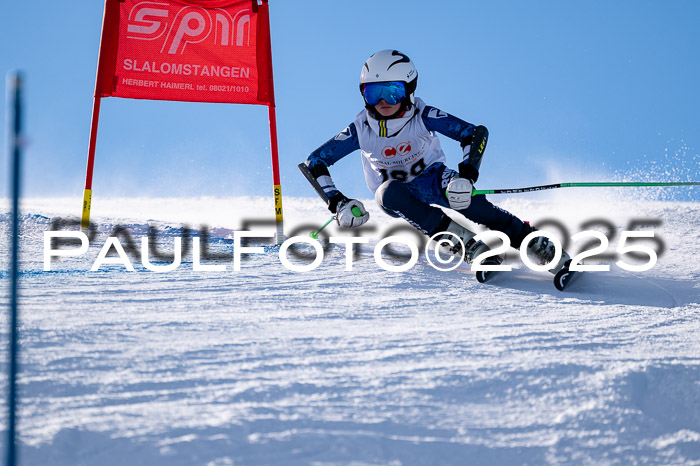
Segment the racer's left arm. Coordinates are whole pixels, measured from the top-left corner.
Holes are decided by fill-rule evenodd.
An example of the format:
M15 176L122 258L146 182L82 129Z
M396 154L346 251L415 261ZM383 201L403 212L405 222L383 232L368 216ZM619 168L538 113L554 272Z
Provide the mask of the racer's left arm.
M479 170L488 138L488 131L486 127L481 125L475 125L467 122L431 106L425 106L423 111L421 117L426 127L429 131L435 131L459 142L463 150L463 160L458 165L460 177L470 180L472 184L477 181L479 174Z

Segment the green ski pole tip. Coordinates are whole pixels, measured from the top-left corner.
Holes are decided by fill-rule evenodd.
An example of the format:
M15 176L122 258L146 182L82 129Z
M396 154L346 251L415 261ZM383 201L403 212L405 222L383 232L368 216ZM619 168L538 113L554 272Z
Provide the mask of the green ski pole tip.
M310 232L309 236L313 239L318 239L318 232L312 232L314 231Z

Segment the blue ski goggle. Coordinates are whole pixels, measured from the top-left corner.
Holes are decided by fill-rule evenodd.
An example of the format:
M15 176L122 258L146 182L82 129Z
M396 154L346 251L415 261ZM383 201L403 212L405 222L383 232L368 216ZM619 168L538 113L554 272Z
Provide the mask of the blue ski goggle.
M363 95L368 105L374 106L378 104L381 99L385 100L389 105L394 105L402 101L406 96L405 84L400 81L396 81L392 82L386 82L368 83L363 86Z

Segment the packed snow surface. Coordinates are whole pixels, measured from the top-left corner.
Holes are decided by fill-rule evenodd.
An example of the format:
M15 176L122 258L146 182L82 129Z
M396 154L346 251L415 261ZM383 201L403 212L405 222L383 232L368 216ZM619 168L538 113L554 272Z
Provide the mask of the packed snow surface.
M44 233L51 229L78 230L71 222L79 213L80 199L28 199L22 203L20 300L21 344L19 431L21 464L88 465L373 464L528 464L555 463L614 464L700 464L700 204L691 202L612 201L610 197L565 196L535 201L522 196L491 198L500 206L565 238L590 228L604 233L609 240L606 255L583 262L610 265L610 271L585 273L564 292L555 290L550 273L529 271L513 249L505 261L514 268L480 285L466 264L449 273L435 269L422 250L416 264L405 272L387 272L376 263L373 247L387 234L412 235L367 199L372 220L358 235L367 238L348 272L344 244L332 244L315 270L296 273L281 263L277 246L253 237L247 247L261 246L263 252L245 255L238 272L233 265L235 231L271 232L274 209L270 198L93 199L94 236L85 255L55 259L44 272ZM285 198L285 233L306 236L330 217L316 198ZM176 237L185 248L180 267L162 274L146 270L140 256L141 241L151 226L159 253L172 254ZM658 261L649 271L627 271L615 263L644 264L649 258L615 254L624 230L654 231L655 238L638 240L658 253ZM1 210L3 338L7 342L9 208L6 200ZM90 270L109 236L117 236L135 270L113 263ZM209 253L200 262L226 270L195 271L191 246L194 236L205 241ZM7 352L2 353L3 391L7 392ZM384 252L380 256L388 264L407 263ZM331 224L329 236L353 236ZM568 245L573 254L591 238ZM165 266L170 260L152 258L154 265ZM300 253L312 255L311 247L299 247ZM309 264L288 254L296 264Z

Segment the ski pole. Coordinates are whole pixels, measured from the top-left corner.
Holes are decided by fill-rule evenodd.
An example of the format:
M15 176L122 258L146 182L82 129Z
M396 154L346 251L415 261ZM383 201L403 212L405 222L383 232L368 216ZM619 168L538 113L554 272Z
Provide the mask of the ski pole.
M569 187L651 187L674 186L695 186L700 185L700 182L692 181L694 182L591 182L569 183L563 183L520 188L484 190L473 190L471 195L490 194L521 193Z
M332 221L336 219L335 215L328 220L316 231L314 231L310 232L309 236L314 239L318 239L318 234L329 225ZM362 215L360 210L359 207L352 207L351 211L355 217L359 217Z
M310 232L309 236L314 239L318 239L318 237L319 233L331 223L336 217L335 215L326 221L317 231L314 231Z

